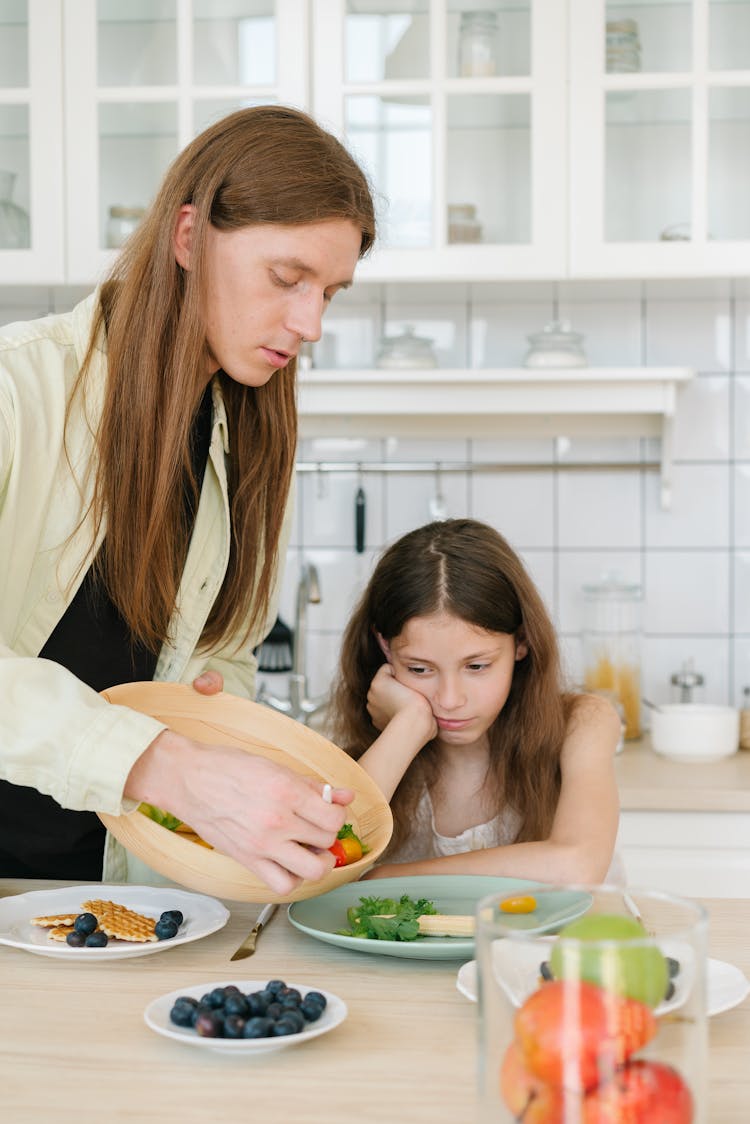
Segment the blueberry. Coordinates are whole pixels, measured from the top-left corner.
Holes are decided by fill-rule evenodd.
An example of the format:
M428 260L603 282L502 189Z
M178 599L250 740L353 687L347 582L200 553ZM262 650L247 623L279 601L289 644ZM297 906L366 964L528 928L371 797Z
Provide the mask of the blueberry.
M179 927L183 922L184 918L183 913L179 910L169 910L162 912L162 913L159 919L161 921L169 920L174 922Z
M272 1033L272 1029L275 1024L269 1019L261 1017L252 1017L246 1021L242 1037L251 1039L269 1037Z
M236 994L232 993L227 995L224 1005L224 1011L227 1017L239 1016L244 1020L250 1013L250 1008L247 999L240 993Z
M225 1038L237 1039L243 1037L246 1023L246 1020L238 1015L229 1015L224 1021L223 1029Z
M323 1008L319 1003L313 1002L308 1003L306 997L299 1006L299 1011L308 1022L316 1021L323 1014Z
M222 1037L223 1031L223 1021L218 1017L215 1011L201 1013L197 1018L195 1024L195 1029L200 1036L205 1037Z
M284 1009L279 1002L272 1002L268 1004L266 1011L266 1016L270 1019L279 1019L284 1012Z
M246 999L249 1015L254 1016L265 1016L269 1005L268 1000L262 992L255 992L247 994Z
M178 931L178 926L173 920L167 919L160 919L155 925L154 933L159 940L163 940L170 939L176 936Z
M182 1005L177 1000L170 1011L170 1019L175 1025L183 1027L193 1027L196 1016L194 1008Z
M297 1006L301 1000L301 994L298 989L287 987L277 990L277 1000L281 1002L284 1007Z
M554 979L553 975L552 970L548 961L545 961L540 964L540 973L543 979L550 981Z
M679 961L671 957L666 958L670 978L676 977L679 973L680 969L680 965Z
M268 982L265 989L273 995L275 995L282 989L287 987L285 981L279 979L275 979Z
M674 997L676 989L673 980L670 979L668 982L665 994L665 1001L669 1001Z
M305 996L304 999L306 1003L314 1002L320 1005L321 1009L325 1008L327 1004L326 998L320 991L308 991Z
M273 1036L286 1036L298 1033L300 1029L295 1021L285 1016L274 1023L271 1032Z
M299 1009L286 1009L282 1017L278 1022L290 1023L296 1027L295 1033L303 1030L305 1026L305 1020Z
M207 996L208 1005L214 1008L219 1008L223 1006L226 996L226 991L224 987L216 987Z
M108 943L108 937L106 933L97 930L85 937L85 947L105 947Z
M66 942L69 946L76 947L82 947L86 942L86 936L82 933L74 929L74 930L66 935Z
M97 918L91 913L82 913L75 918L74 925L75 931L86 936L94 932L97 927Z

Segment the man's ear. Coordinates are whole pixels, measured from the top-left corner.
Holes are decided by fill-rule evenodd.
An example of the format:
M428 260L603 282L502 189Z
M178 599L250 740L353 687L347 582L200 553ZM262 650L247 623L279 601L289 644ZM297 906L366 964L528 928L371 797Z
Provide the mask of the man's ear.
M190 204L183 204L180 209L175 226L173 241L174 255L179 265L186 270L190 270L191 266L192 240L195 215L195 207Z
M392 658L389 644L377 630L373 628L373 633L379 645L385 656L386 660L389 664L392 664Z

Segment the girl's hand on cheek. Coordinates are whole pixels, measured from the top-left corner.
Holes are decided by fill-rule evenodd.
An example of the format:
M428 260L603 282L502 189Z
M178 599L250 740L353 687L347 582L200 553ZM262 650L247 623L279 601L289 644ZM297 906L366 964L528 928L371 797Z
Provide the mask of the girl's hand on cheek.
M383 731L396 714L406 711L411 713L415 722L424 724L426 742L437 735L437 726L430 703L423 695L399 682L396 678L392 666L386 663L381 666L371 682L367 697L367 709L376 728Z

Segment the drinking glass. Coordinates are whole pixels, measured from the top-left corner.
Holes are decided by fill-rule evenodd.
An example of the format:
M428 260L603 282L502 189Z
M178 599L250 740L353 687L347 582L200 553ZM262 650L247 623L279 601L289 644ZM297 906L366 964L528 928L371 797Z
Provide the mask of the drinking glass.
M660 892L609 886L551 886L532 890L534 910L523 914L507 913L507 895L491 895L478 902L476 939L479 1010L479 1099L481 1124L513 1124L600 1124L621 1121L657 1121L661 1124L706 1124L707 1035L706 1000L707 914L699 903Z

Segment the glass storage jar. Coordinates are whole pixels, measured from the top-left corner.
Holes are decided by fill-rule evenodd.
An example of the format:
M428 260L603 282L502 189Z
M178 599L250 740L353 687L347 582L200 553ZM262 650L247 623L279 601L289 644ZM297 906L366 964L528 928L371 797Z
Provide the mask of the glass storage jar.
M109 216L106 234L108 248L120 248L126 240L136 229L145 213L145 208L138 206L128 206L114 205L109 208Z
M599 583L585 585L583 589L584 599L583 651L584 663L584 688L589 691L606 694L613 692L620 705L625 727L624 740L639 738L641 734L640 702L641 694L641 637L640 614L642 591L640 585L626 583L616 575L608 575Z
M606 22L606 72L611 73L635 73L641 70L640 42L637 22L631 18Z
M582 347L583 335L572 331L569 321L553 321L546 325L541 332L531 334L527 338L531 345L522 364L528 368L574 368L587 366L587 360Z
M476 213L477 209L474 204L448 204L448 243L475 243L482 241L482 224L478 221Z
M458 61L458 72L461 77L483 77L495 75L497 71L497 17L494 11L467 11L462 13L459 30Z
M434 368L438 366L437 358L434 352L431 339L415 335L413 326L407 325L402 335L393 337L384 337L381 342L376 361L376 367L381 369L420 368Z

